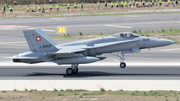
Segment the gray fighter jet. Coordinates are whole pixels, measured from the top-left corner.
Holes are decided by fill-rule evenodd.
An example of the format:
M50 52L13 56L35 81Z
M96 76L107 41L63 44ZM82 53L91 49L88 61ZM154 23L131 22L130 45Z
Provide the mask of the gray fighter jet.
M31 30L27 30L23 31L25 37L29 46L30 52L21 53L13 57L8 57L12 59L13 59L14 62L20 62L32 64L36 63L45 62L53 62L59 64L57 65L67 64L71 64L71 68L67 68L66 73L69 75L76 74L78 71L78 65L81 64L90 63L102 60L106 58L107 57L100 56L104 53L110 53L116 56L120 57L120 67L125 69L126 65L124 56L124 54L141 52L139 51L142 49L151 48L164 46L169 45L174 43L174 41L163 39L150 37L140 36L136 34L129 32L123 32L111 35L106 37L89 39L87 40L78 41L65 44L58 45L51 39L40 29L35 29Z

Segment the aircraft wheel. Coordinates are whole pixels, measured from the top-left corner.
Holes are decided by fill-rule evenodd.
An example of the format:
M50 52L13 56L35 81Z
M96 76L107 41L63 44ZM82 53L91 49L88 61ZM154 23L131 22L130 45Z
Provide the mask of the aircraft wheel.
M121 68L125 68L126 67L126 63L122 62L121 61L120 66Z
M73 73L76 74L78 73L78 67L75 67Z
M73 69L71 68L67 68L66 73L68 75L72 75L73 73Z

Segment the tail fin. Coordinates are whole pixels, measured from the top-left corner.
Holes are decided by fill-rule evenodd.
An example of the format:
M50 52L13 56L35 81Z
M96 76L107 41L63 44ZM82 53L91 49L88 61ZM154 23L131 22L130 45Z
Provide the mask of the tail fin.
M51 38L50 40L50 36L49 38L41 29L35 29L31 30L27 30L23 31L24 35L29 46L30 51L35 52L54 52L58 50L55 46L56 44Z

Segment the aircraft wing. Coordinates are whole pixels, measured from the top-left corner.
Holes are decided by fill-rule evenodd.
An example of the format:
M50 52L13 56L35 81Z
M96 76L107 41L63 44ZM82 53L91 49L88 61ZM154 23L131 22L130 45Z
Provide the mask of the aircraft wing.
M96 48L104 47L113 45L126 43L138 41L140 40L126 40L128 41L124 41L110 42L106 43L94 44L94 46L92 47L91 45L91 48Z
M76 54L78 52L82 52L88 50L86 49L97 48L104 47L113 45L126 43L131 42L138 41L140 40L126 40L128 41L123 41L113 42L103 43L91 45L90 46L84 45L82 47L82 45L74 47L73 45L73 47L69 46L68 47L64 46L66 47L60 47L62 48L58 51L53 53L47 53L43 56L48 57L55 56L59 56L63 57L63 55L67 54ZM72 55L68 55L70 56Z

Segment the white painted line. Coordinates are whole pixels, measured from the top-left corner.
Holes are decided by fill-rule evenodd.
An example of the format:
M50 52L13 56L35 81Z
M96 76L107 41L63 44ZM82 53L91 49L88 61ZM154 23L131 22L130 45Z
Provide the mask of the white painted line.
M134 28L132 27L126 26L122 26L110 25L104 25L110 27L114 27L127 28Z
M44 29L40 29L43 31L54 32L56 32L56 30L52 30ZM36 29L34 28L28 28L31 29Z
M0 28L2 30L15 30L15 28Z
M158 50L161 51L173 51L180 50L180 48L176 48L174 49L170 49Z
M30 27L28 26L24 26L12 25L0 25L0 28L12 28L25 27Z
M36 29L34 28L28 28L31 29Z
M139 17L141 16L129 15L124 15L124 17Z
M56 20L64 20L64 18L51 18L49 19Z
M43 31L54 32L56 32L56 30L53 30L41 29Z
M48 90L52 90L51 91L55 89L59 90L62 89L66 90L67 89L72 89L74 90L79 89L83 89L91 91L98 91L101 89L99 88L104 88L105 90L109 90L116 91L122 89L126 91L130 91L137 90L141 91L158 90L175 90L179 91L180 80L0 80L0 90L11 90L15 89L23 91L26 89Z
M21 41L19 42L1 42L0 44L11 44L22 43L26 43L26 41Z

